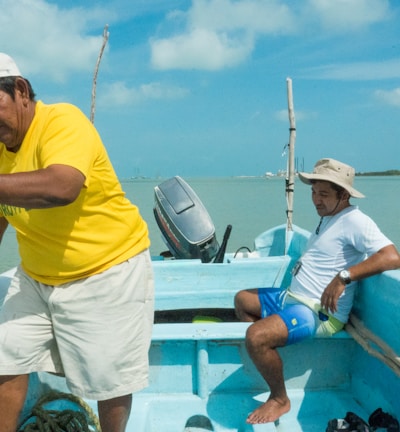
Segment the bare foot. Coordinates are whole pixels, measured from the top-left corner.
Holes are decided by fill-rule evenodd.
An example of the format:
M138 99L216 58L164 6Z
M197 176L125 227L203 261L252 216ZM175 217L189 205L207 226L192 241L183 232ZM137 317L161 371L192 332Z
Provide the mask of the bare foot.
M280 400L272 398L269 398L265 403L248 415L246 422L252 424L258 424L265 423L274 422L290 410L290 403L289 399Z

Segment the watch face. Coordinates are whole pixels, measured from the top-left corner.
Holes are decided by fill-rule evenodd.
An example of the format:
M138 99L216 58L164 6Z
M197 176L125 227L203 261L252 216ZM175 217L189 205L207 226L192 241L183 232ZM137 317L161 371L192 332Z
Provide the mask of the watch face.
M340 278L347 284L349 284L351 281L350 275L349 271L345 270L342 270L339 274Z

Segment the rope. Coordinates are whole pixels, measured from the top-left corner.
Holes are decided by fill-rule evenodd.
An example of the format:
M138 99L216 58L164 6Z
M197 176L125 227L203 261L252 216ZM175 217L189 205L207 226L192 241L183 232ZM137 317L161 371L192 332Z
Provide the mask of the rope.
M33 408L31 413L21 424L16 432L101 432L100 422L88 404L78 397L72 394L51 391L39 400ZM46 409L44 405L49 402L55 401L61 399L71 401L83 409L83 412L78 410L66 409L61 411L57 410ZM27 423L30 419L35 418L35 421Z
M369 354L378 359L388 366L399 378L400 376L400 358L393 350L393 349L363 325L361 321L353 314L351 314L349 321L344 328Z

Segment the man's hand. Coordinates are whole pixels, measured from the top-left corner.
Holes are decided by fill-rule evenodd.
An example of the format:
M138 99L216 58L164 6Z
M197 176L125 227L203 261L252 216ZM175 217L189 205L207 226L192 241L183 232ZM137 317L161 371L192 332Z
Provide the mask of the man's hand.
M361 262L347 269L350 271L352 281L357 281L383 272L389 270L400 268L400 255L395 246L392 244L381 249L377 252ZM344 282L336 275L325 289L321 297L321 306L327 311L333 313L337 311L337 303L339 298L344 291L346 286Z
M336 275L326 288L323 293L321 297L321 304L322 308L329 312L333 313L337 311L337 303L339 298L344 291L346 286L342 280Z

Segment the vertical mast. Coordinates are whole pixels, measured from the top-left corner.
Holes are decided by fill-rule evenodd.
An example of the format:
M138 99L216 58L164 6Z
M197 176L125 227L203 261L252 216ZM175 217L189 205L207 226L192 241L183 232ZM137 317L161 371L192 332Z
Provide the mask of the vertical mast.
M288 112L290 128L289 129L290 133L288 149L288 166L286 178L286 187L287 209L287 238L288 236L288 232L292 230L293 208L294 183L295 181L295 146L296 130L294 110L293 100L292 85L292 80L289 78L287 78L287 88L288 108Z
M96 92L97 80L98 72L102 56L104 52L108 39L109 39L108 24L104 27L103 34L103 42L98 57L95 68L92 87L92 92L91 109L90 120L93 124L94 122L95 109L96 99Z

